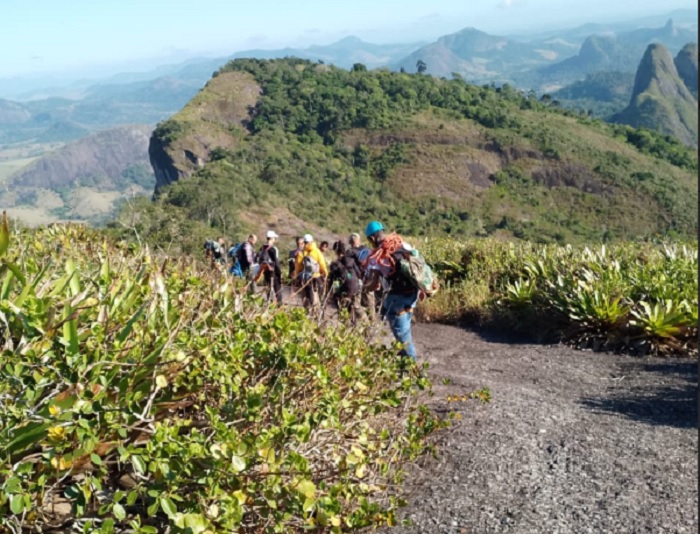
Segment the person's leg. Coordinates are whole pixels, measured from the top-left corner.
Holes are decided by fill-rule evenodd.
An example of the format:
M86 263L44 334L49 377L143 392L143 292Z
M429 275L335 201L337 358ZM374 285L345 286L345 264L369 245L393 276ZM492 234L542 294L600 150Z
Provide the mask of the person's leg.
M272 291L272 273L266 270L263 274L263 282L266 288L265 297L266 300L271 301Z
M303 306L308 310L313 306L313 298L314 294L313 287L313 280L309 280L301 282L302 286L301 290Z
M322 279L319 277L315 277L317 278L312 278L310 286L311 288L312 298L311 303L312 307L315 311L319 309L320 304L321 292Z
M374 292L363 289L362 294L362 305L366 308L367 315L370 321L374 320L376 313L376 307L375 294Z
M411 332L413 312L402 312L397 315L388 315L389 324L395 339L403 344L403 352L408 356L415 361L417 356L416 349L412 339L412 332Z
M358 292L351 297L350 304L350 312L352 323L356 324L361 321L364 315L362 306L361 301L361 294L362 293Z
M281 276L281 272L279 276L276 275L273 277L274 289L277 302L280 306L283 302L282 287Z
M414 300L410 297L405 297L397 295L388 295L385 299L382 308L382 316L386 318L389 324L391 330L396 340L403 344L402 354L409 357L415 361L417 356L416 349L412 339L412 324Z

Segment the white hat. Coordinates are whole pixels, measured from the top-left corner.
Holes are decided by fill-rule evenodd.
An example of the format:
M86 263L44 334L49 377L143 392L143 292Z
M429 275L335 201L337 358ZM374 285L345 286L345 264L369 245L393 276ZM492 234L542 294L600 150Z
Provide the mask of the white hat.
M304 242L306 243L310 243L314 241L313 236L310 234L305 234L303 238Z
M276 239L279 238L279 235L272 230L268 230L266 234L267 239L271 239L272 238Z

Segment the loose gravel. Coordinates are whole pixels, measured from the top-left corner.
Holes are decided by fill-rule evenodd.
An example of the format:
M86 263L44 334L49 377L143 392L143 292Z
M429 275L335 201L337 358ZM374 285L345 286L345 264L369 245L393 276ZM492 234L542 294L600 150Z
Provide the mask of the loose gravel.
M438 458L411 467L406 486L408 506L402 510L401 519L412 523L397 530L408 533L671 533L698 533L698 377L696 360L640 358L575 350L564 346L547 346L509 342L472 331L442 325L416 325L414 334L421 357L428 361L436 395L427 401L436 411L455 411L461 418L438 437ZM485 387L489 388L493 399L487 405L475 400L447 403L447 395L463 395Z

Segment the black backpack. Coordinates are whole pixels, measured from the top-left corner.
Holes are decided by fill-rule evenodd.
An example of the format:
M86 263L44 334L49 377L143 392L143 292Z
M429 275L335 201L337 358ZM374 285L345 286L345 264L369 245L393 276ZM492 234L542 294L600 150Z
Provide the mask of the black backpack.
M258 263L261 265L266 265L271 268L274 268L275 263L270 254L270 249L274 247L264 245L261 249L260 253L258 257Z
M249 266L248 258L246 252L246 247L251 245L247 242L243 242L239 247L236 253L236 256L240 264L244 266Z

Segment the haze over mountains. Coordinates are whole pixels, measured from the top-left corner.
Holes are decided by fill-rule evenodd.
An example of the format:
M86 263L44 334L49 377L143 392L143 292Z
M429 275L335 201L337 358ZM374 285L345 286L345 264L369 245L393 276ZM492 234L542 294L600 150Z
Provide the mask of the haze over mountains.
M372 44L355 37L348 37L329 45L269 50L248 50L217 58L194 58L178 64L163 65L149 71L116 74L97 81L80 80L58 87L32 87L30 91L20 92L21 84L16 79L10 84L0 78L0 184L45 153L94 133L127 124L155 125L180 110L204 85L214 72L229 60L239 58L277 58L293 56L348 69L359 63L369 68L385 68L415 72L419 61L425 64L426 73L449 78L457 74L469 83L499 85L506 83L523 91L534 90L538 97L549 91L556 103L598 116L669 133L692 145L697 143L692 117L671 119L669 112L649 112L648 106L631 105L641 94L649 94L648 90L637 91L634 82L637 68L649 43L661 43L676 59L674 85L678 79L692 98L697 99L697 43L697 11L678 11L667 16L628 21L617 24L592 24L534 35L495 36L471 27L442 37L431 43ZM688 110L688 103L667 105L662 108ZM135 163L135 159L123 162L124 168ZM56 179L47 175L44 182L53 183ZM686 129L678 127L689 122ZM53 164L44 169L56 169Z

